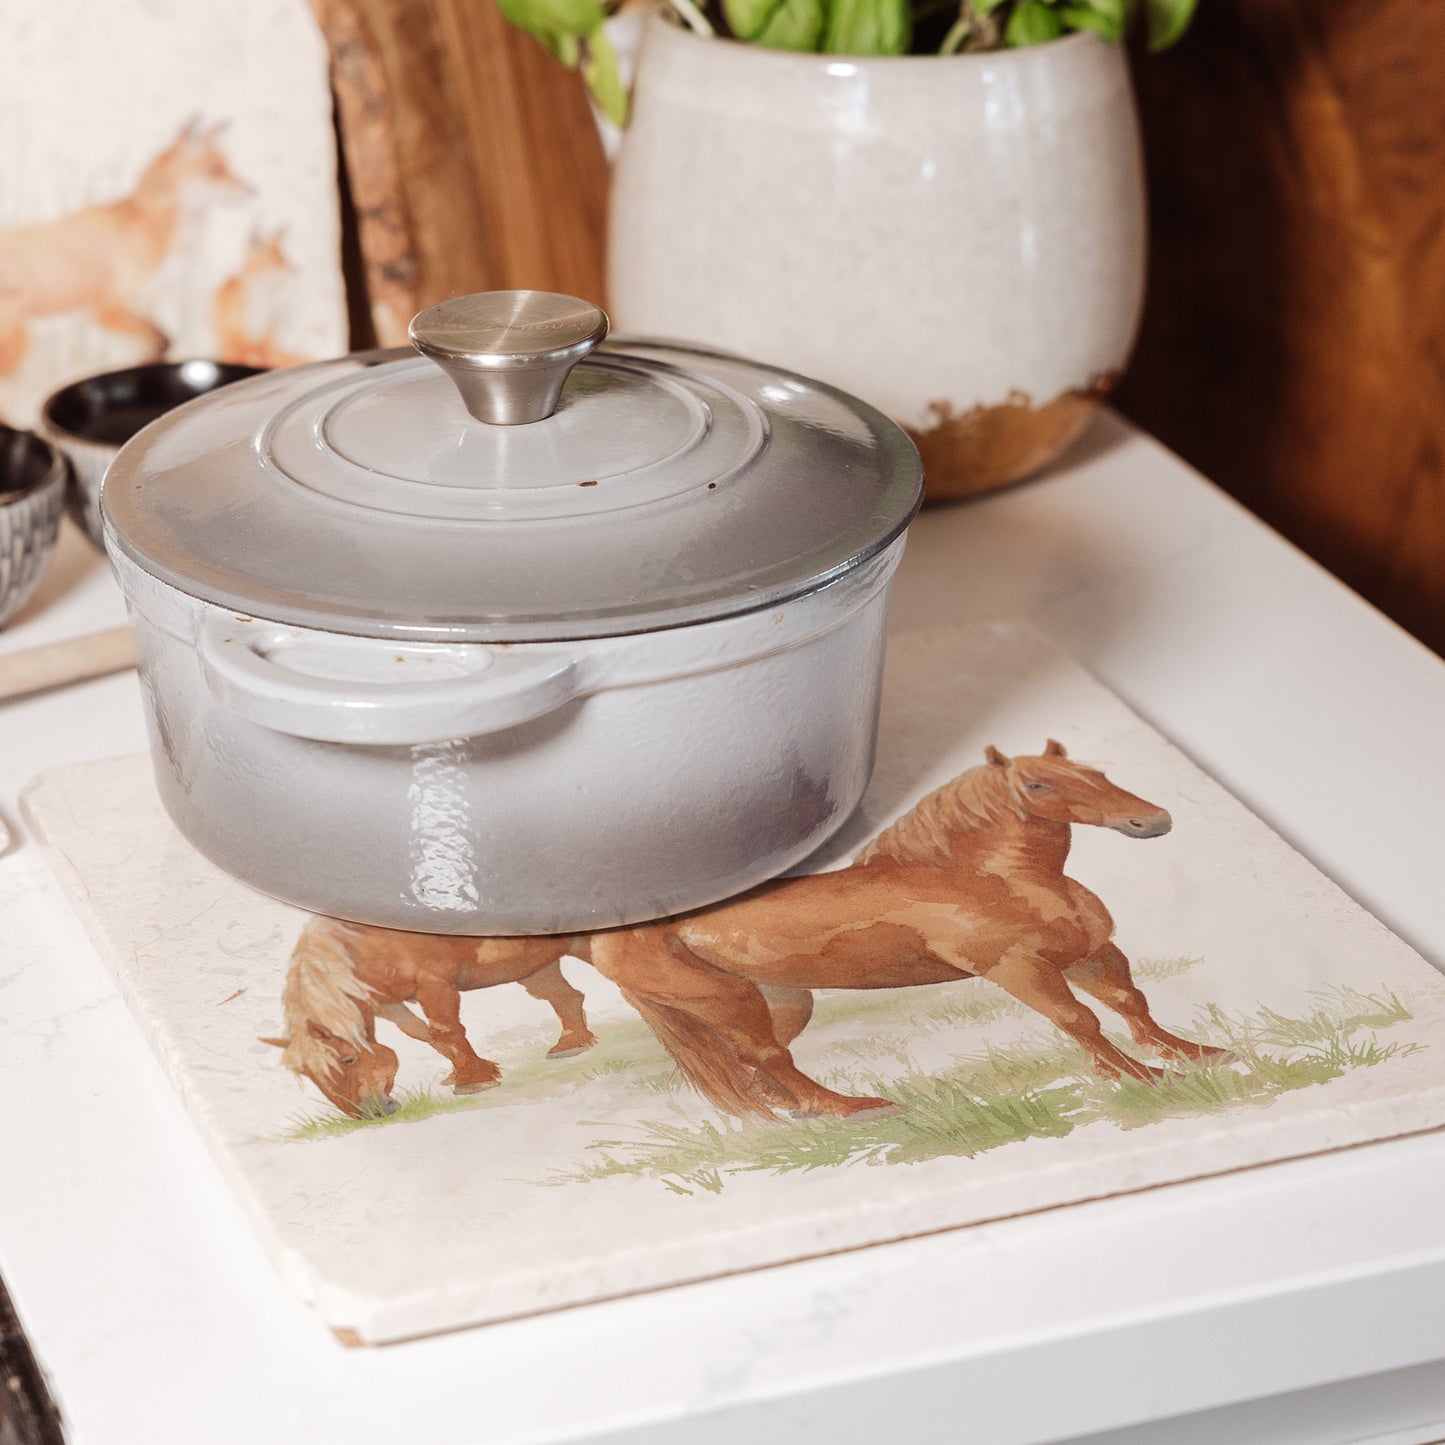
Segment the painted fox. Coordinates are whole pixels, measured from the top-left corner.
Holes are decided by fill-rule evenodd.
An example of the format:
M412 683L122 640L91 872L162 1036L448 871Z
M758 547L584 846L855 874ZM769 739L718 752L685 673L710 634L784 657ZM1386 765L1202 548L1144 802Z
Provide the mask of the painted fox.
M29 345L28 323L38 318L87 311L98 326L142 341L145 361L161 358L170 342L152 317L157 276L191 225L210 205L236 203L251 194L253 189L233 173L216 139L225 121L206 129L193 117L173 142L148 164L131 194L111 203L87 207L45 223L0 231L0 376L18 367Z
M296 272L281 244L282 231L278 230L267 237L253 232L242 268L219 287L212 304L211 321L216 340L216 356L223 361L259 367L282 367L310 359L287 351L276 340L288 284Z

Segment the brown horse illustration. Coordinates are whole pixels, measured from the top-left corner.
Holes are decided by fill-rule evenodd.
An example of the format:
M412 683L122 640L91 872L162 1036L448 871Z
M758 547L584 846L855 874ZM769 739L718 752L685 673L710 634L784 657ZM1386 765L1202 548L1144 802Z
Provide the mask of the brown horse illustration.
M216 139L225 122L205 130L195 118L145 168L132 193L111 203L87 207L44 223L0 231L0 376L15 370L29 346L28 324L32 319L84 311L103 329L138 339L146 361L164 356L170 340L153 320L154 291L164 264L183 244L187 226L212 204L235 202L251 194L251 187L232 173Z
M322 919L309 923L295 952L284 999L290 1032L284 1061L350 1114L366 1099L385 1109L396 1072L396 1054L374 1038L374 1017L383 1016L452 1057L459 1091L496 1083L500 1071L473 1053L460 1023L457 990L517 980L556 1008L565 1030L553 1056L591 1044L578 994L562 977L558 963L566 955L589 961L619 986L675 1060L683 1077L716 1106L734 1115L823 1114L847 1116L896 1108L887 1098L843 1096L800 1072L788 1047L812 1017L813 989L876 989L986 977L1079 1041L1097 1073L1151 1080L1160 1073L1108 1041L1095 1014L1073 991L1078 989L1122 1015L1137 1046L1177 1060L1225 1057L1226 1051L1179 1038L1156 1022L1122 952L1112 941L1113 919L1098 897L1064 873L1074 823L1106 827L1137 839L1169 833L1169 813L1116 786L1050 739L1042 755L1009 759L990 746L984 762L930 794L884 832L846 869L767 882L743 896L683 916L589 935L482 939L412 934ZM404 1005L413 997L429 1016L425 1026Z
M390 1097L399 1063L396 1053L374 1036L377 1016L434 1047L453 1064L447 1081L459 1093L474 1093L500 1082L500 1068L473 1051L460 1020L460 992L514 982L554 1009L563 1031L548 1057L560 1058L582 1051L597 1042L587 1025L582 994L567 982L558 964L574 940L559 938L486 939L410 933L316 917L306 924L293 951L283 995L287 1037L263 1040L284 1049L283 1063L311 1081L334 1106L351 1116L395 1110ZM407 1006L410 1000L421 1006L425 1022ZM586 939L576 942L585 955Z
M1094 1070L1107 1076L1152 1079L1159 1074L1106 1039L1097 1016L1074 992L1087 993L1125 1018L1136 1045L1179 1059L1219 1056L1225 1052L1178 1038L1156 1022L1121 950L1112 942L1114 923L1103 902L1064 872L1074 823L1110 828L1134 838L1158 838L1172 827L1167 811L1113 785L1098 770L1069 760L1063 747L1051 739L1042 755L1009 759L990 746L984 763L930 794L841 870L774 881L738 898L683 917L592 936L591 962L622 989L675 1059L684 1077L718 1107L733 1114L856 1114L895 1107L885 1098L843 1096L798 1070L783 1035L804 1026L814 989L867 989L939 983L980 975L1037 1011L1081 1044ZM786 1011L787 1030L774 1026L779 1012Z

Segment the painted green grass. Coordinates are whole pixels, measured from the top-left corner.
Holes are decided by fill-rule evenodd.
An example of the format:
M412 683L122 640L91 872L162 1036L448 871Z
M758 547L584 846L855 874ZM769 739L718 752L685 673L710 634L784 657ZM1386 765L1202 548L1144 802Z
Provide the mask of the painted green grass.
M1314 993L1317 1007L1304 1017L1290 1017L1266 1007L1251 1015L1233 1014L1214 1005L1202 1011L1190 1036L1228 1045L1235 1062L1169 1073L1154 1085L1126 1078L1104 1088L1096 1078L1088 1082L1100 1116L1129 1129L1183 1113L1202 1114L1242 1106L1264 1106L1286 1091L1328 1082L1351 1069L1378 1065L1389 1058L1415 1052L1421 1045L1378 1042L1375 1032L1411 1019L1405 1003L1394 993L1367 994L1346 986Z
M565 1184L622 1176L650 1178L674 1193L720 1192L729 1176L762 1171L775 1174L844 1165L898 1165L945 1157L970 1157L1008 1143L1036 1137L1062 1137L1083 1124L1105 1121L1126 1130L1170 1118L1198 1116L1244 1107L1264 1107L1286 1092L1327 1082L1347 1072L1416 1051L1418 1044L1379 1041L1376 1032L1411 1018L1398 996L1340 988L1313 995L1315 1008L1297 1017L1267 1009L1234 1014L1216 1007L1202 1010L1186 1034L1232 1051L1226 1063L1172 1066L1156 1083L1104 1080L1088 1072L1081 1049L1049 1038L957 1056L952 1067L933 1074L915 1070L884 1076L842 1068L828 1071L824 1080L842 1091L883 1095L904 1107L898 1114L844 1120L828 1118L690 1123L645 1122L623 1135L593 1141L585 1166L555 1171L544 1183Z
M923 1069L911 1049L923 1037L936 1041L979 1030L1000 1019L1035 1019L1029 1010L982 980L934 988L829 994L820 997L807 1035L826 1062L809 1070L839 1092L883 1095L904 1107L900 1114L849 1121L813 1118L773 1121L644 1121L631 1129L577 1122L608 1135L587 1145L578 1166L557 1170L542 1183L559 1184L621 1176L646 1178L677 1193L719 1193L731 1175L781 1173L856 1164L896 1165L952 1156L969 1157L1020 1139L1064 1136L1083 1123L1104 1122L1129 1130L1164 1119L1267 1106L1278 1096L1414 1050L1419 1045L1382 1042L1376 1034L1411 1018L1406 1003L1394 995L1338 987L1313 996L1314 1008L1295 1016L1264 1008L1248 1014L1205 1008L1182 1033L1232 1050L1227 1064L1171 1068L1158 1083L1102 1080L1089 1072L1082 1050L1051 1030L1031 1031L1026 1038L953 1055L945 1067ZM640 1018L606 1020L593 1050L561 1061L545 1057L552 1036L533 1031L493 1041L504 1075L501 1088L476 1096L456 1096L442 1086L398 1090L396 1113L352 1119L330 1109L292 1115L281 1139L314 1140L498 1104L544 1102L610 1082L659 1100L690 1095L666 1053ZM1178 976L1201 962L1193 957L1136 961L1135 976L1148 982Z
M665 1051L640 1019L607 1021L596 1045L585 1053L562 1059L547 1058L546 1050L556 1035L543 1035L534 1030L512 1030L509 1037L491 1041L492 1056L502 1056L503 1081L498 1089L459 1097L442 1085L396 1090L393 1097L398 1106L394 1113L351 1118L330 1107L293 1113L278 1138L285 1140L310 1140L333 1137L392 1124L412 1123L441 1114L461 1112L505 1099L541 1101L574 1091L580 1083L612 1076L628 1078L630 1084L655 1094L668 1094L684 1087ZM438 1058L437 1069L446 1067Z
M1202 956L1179 956L1159 959L1140 959L1131 964L1131 971L1136 981L1141 983L1161 980L1178 976L1194 968L1203 962Z
M334 1110L294 1113L278 1138L287 1141L337 1137L363 1130L372 1129L397 1123L414 1122L440 1114L460 1112L477 1107L481 1100L477 1095L459 1095L423 1086L418 1088L398 1090L392 1095L397 1107L393 1113L369 1112L359 1117L351 1117Z

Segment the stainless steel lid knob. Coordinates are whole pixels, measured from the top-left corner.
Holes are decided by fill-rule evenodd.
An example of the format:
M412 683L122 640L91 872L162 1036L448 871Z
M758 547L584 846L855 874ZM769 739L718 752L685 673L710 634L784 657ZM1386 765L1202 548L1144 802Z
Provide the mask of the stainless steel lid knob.
M417 314L408 331L415 348L444 369L455 383L471 416L490 425L510 426L540 421L554 413L569 371L606 337L610 321L600 308L576 298L543 291L515 290L473 294L443 301Z

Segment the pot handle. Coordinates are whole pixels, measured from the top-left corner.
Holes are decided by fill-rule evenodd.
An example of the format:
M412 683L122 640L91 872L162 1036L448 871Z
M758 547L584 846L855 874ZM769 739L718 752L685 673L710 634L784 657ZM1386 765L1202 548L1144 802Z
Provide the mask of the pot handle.
M311 740L369 745L404 745L434 743L505 730L551 712L587 690L578 658L508 648L468 648L468 653L486 657L486 666L462 676L425 681L371 682L320 677L286 668L267 655L266 644L278 645L288 635L276 629L259 629L214 616L203 623L196 638L202 670L214 699L246 720L278 732Z

